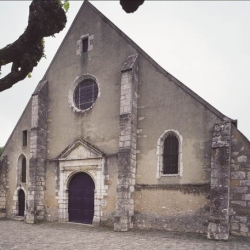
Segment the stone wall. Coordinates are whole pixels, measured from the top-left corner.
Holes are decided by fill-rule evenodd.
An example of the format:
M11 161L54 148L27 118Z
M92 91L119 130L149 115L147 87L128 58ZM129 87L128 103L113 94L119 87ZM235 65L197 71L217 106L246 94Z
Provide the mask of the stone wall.
M211 173L210 208L210 212L211 214L209 220L210 222L208 228L208 238L211 239L223 240L227 240L229 236L229 185L230 167L231 145L231 122L224 122L215 125L213 133L212 147L211 166Z
M210 208L211 212L210 221L208 229L208 238L215 239L220 239L227 240L230 232L233 235L250 237L250 141L230 122L223 122L225 123L216 124L214 129L212 147L211 170L211 201Z
M127 231L133 227L134 205L134 191L136 167L136 152L137 130L137 108L138 86L138 55L132 55L127 58L122 69L121 82L120 111L120 132L119 139L118 162L117 194L116 209L116 213L114 227L114 231Z
M8 158L6 155L2 155L0 158L0 218L5 217L6 215L6 195L8 188L8 180L7 176L8 170Z
M46 178L45 203L46 211L45 218L46 216L46 221L58 221L58 215L59 205L56 199L58 195L60 179L60 174L59 176L60 171L59 166L59 162L57 161L47 161L46 164Z
M137 185L135 187L135 216L134 227L142 229L154 229L170 231L177 231L190 232L203 233L207 232L209 212L209 201L210 185L206 184L166 185Z
M250 237L250 143L246 137L239 131L233 125L232 130L232 146L231 163L230 192L230 230L232 235L241 236L245 236Z
M39 84L32 97L32 106L31 125L30 148L29 174L28 195L26 219L26 223L34 223L45 219L44 192L45 188L46 162L46 155L47 133L47 122L48 86L48 82L44 81Z

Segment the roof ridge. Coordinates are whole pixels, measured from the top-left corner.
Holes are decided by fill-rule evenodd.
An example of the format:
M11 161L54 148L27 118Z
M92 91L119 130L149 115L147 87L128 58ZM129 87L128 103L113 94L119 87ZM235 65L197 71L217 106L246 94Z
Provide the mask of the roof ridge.
M85 0L86 4L97 14L105 21L118 33L127 41L134 46L139 53L145 58L156 68L163 74L176 84L195 99L208 109L213 113L223 120L234 120L226 116L201 97L175 77L168 72L153 59L138 45L121 30L111 21L94 6L87 0Z
M82 4L77 13L73 21L64 37L55 54L49 65L46 70L44 75L41 80L42 81L44 81L46 76L49 71L49 69L50 69L58 54L66 39L78 17L82 9L85 5L90 4L91 7L92 5L87 1L89 0L84 0L83 4Z
M111 21L103 14L93 5L87 0L84 0L83 4L81 6L70 27L66 34L57 51L53 58L44 75L41 81L45 80L45 78L54 61L66 39L82 9L86 5L88 6L97 14L119 34L128 42L133 46L135 47L138 52L139 53L145 58L156 68L164 75L167 77L186 92L196 100L211 111L213 113L217 116L223 120L234 120L226 116L201 97L175 77L168 72L162 67L153 59L139 46L121 30Z
M21 120L21 119L25 113L28 108L29 104L31 103L32 97L33 96L31 96L23 111L20 116L17 122L16 123L16 124L13 129L5 144L3 148L3 152L4 151L7 145L14 133L16 128L20 122Z

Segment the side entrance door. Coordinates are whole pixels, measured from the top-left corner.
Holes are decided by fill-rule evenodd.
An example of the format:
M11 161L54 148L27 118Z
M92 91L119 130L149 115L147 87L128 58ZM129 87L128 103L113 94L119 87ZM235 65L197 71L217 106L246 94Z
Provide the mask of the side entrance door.
M69 221L72 222L88 224L92 224L94 213L94 193L95 187L94 182L90 176L88 174L84 173L79 173L74 176L70 182L69 187L69 201L68 205Z
M18 206L19 204L18 209L18 215L20 216L24 216L25 204L25 194L23 190L21 188L18 193Z

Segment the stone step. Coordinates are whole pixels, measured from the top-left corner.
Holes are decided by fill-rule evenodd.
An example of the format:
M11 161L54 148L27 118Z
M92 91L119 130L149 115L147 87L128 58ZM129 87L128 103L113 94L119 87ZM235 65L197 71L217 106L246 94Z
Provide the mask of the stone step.
M13 217L13 220L22 221L24 221L24 216L17 216Z

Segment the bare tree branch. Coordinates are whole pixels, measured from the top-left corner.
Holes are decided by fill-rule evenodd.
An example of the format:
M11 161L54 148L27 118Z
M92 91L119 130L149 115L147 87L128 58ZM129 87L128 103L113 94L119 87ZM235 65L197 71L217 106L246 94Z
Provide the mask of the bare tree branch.
M0 80L0 92L11 87L19 81L24 79L33 69L35 67L42 57L44 52L44 46L41 40L45 37L51 36L61 31L65 26L67 21L65 12L60 1L56 0L33 0L29 8L29 16L28 25L26 29L22 35L13 43L0 50L0 67L9 63L13 63L12 64L11 72L5 77Z
M0 92L12 87L16 83L26 78L28 74L32 72L34 67L38 64L44 54L44 49L43 38L59 33L65 27L67 20L63 5L60 0L33 0L29 8L29 14L28 25L23 34L14 42L1 49L0 50L0 70L1 72L1 67L7 64L12 63L11 71L8 75L0 79ZM143 4L144 0L120 0L120 4L127 13L131 13L137 10L139 6Z

